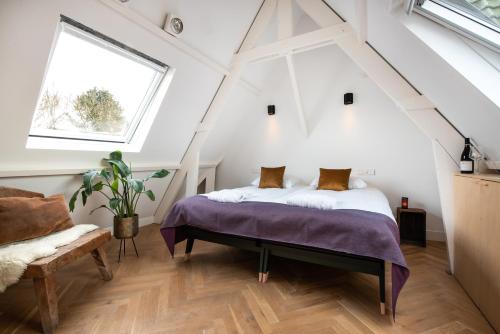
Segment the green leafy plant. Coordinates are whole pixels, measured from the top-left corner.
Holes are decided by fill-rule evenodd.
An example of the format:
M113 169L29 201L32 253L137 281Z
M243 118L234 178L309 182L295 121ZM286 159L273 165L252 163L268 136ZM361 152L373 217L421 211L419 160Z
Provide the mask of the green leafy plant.
M123 109L120 104L109 91L102 89L98 89L95 87L77 96L73 104L77 119L72 118L72 122L77 126L83 129L87 129L92 131L99 132L115 133L120 132L125 121L123 114Z
M101 193L107 199L108 203L100 206L92 210L90 214L99 209L104 208L112 212L115 216L123 218L128 217L132 217L135 215L138 202L142 194L145 194L150 200L155 201L155 194L150 190L146 190L145 183L152 178L164 178L170 173L164 169L156 171L144 179L137 179L133 177L131 168L124 163L122 159L122 153L119 151L115 151L109 154L109 159L102 159L109 167L99 170L90 170L83 174L83 183L70 199L69 206L70 211L73 212L79 195L81 195L83 207L86 205L88 197L95 192Z

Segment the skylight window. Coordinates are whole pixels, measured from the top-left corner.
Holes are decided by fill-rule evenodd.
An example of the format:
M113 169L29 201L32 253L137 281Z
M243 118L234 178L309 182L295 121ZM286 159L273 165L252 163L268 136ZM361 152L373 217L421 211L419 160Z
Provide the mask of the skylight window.
M488 47L500 53L500 0L413 0L414 8L417 12L463 35L483 44Z
M56 42L55 41L29 133L28 147L32 147L43 138L128 144L132 142L145 118L149 118L150 125L160 103L154 103L166 89L159 89L165 79L168 67L164 64L103 35L62 15ZM142 132L150 130L143 127Z

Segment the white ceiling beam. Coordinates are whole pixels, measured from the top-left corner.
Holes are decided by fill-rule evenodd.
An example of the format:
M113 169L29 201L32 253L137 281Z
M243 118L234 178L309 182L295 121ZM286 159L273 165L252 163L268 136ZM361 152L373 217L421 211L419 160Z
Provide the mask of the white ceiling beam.
M361 44L368 40L367 39L367 0L355 0L356 23L356 31L358 40Z
M422 95L417 95L405 100L399 101L398 102L398 106L399 104L400 108L406 111L430 110L431 110L435 108L435 106L426 96Z
M334 44L339 40L353 35L353 29L348 23L341 23L332 26L295 36L272 43L247 50L238 54L235 61L248 63L253 62L264 61L286 56L286 55L329 45Z
M277 16L278 28L278 39L280 40L291 37L293 34L293 13L292 0L278 0Z
M195 130L193 138L187 148L181 162L181 166L175 173L154 215L156 223L160 223L166 215L176 198L183 184L187 174L191 171L191 180L193 179L193 171L195 167L199 162L199 153L203 145L206 141L211 130L215 125L224 104L228 99L230 93L239 80L245 64L237 61L238 53L233 58L229 72L224 78L200 124ZM247 50L253 48L258 39L268 25L276 8L276 0L265 0L253 22L247 34L244 38L240 51ZM195 183L191 181L189 184Z
M338 44L341 48L367 75L398 105L405 106L407 102L413 99L418 99L420 95L413 87L378 54L372 48L366 44L359 44L357 40L352 39L350 40L345 40Z
M307 123L304 112L303 107L302 99L300 93L294 62L291 53L285 57L286 58L290 79L297 112L300 127L307 138L309 134Z
M193 139L190 143L182 159L180 168L175 173L154 215L156 223L160 223L176 199L178 194L182 187L185 179L188 172L193 171L194 166L199 160L198 155L210 132L221 110L224 103L227 99L230 93L235 86L241 75L243 67L243 64L237 64L232 67L231 74L225 77L209 108L202 123L201 128L203 128L207 125L213 125L204 129L205 131L197 131L200 126L196 127Z
M199 62L205 65L221 75L229 75L229 69L219 63L195 48L187 44L180 39L171 35L147 19L117 0L98 0L102 3L135 24L136 24L158 37L162 40L170 44L180 51ZM261 93L260 89L251 83L241 78L240 84L246 89L257 95Z
M193 157L192 163L187 171L186 182L186 191L185 195L188 196L195 196L197 193L199 182L199 168L200 162L199 160L200 156L200 152L198 151Z
M238 53L249 49L254 47L258 40L262 35L272 18L276 8L277 4L277 0L265 0L260 9L258 14L244 39L243 43L238 51Z

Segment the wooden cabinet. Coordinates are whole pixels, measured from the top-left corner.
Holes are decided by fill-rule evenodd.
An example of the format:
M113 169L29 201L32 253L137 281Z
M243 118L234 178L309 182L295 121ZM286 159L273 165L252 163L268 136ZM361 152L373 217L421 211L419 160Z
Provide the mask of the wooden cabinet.
M401 243L405 242L419 245L426 248L426 211L422 209L414 208L408 208L406 209L399 207L397 209L397 222L399 227L400 235L400 239Z
M456 277L472 299L495 329L500 332L500 176L482 175L455 175L455 233L454 242L455 254L454 273Z

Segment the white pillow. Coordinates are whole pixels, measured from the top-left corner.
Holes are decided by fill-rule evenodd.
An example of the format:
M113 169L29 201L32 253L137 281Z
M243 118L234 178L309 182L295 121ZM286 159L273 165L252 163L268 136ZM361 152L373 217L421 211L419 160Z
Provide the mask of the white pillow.
M301 180L296 177L290 175L286 175L284 176L283 187L288 189L300 184ZM251 185L254 186L258 187L260 182L260 176L258 177L252 181Z
M361 178L357 177L350 176L348 186L349 190L356 189L362 189L367 187L367 183L363 180ZM315 189L318 187L319 177L315 177L311 182L309 186Z

